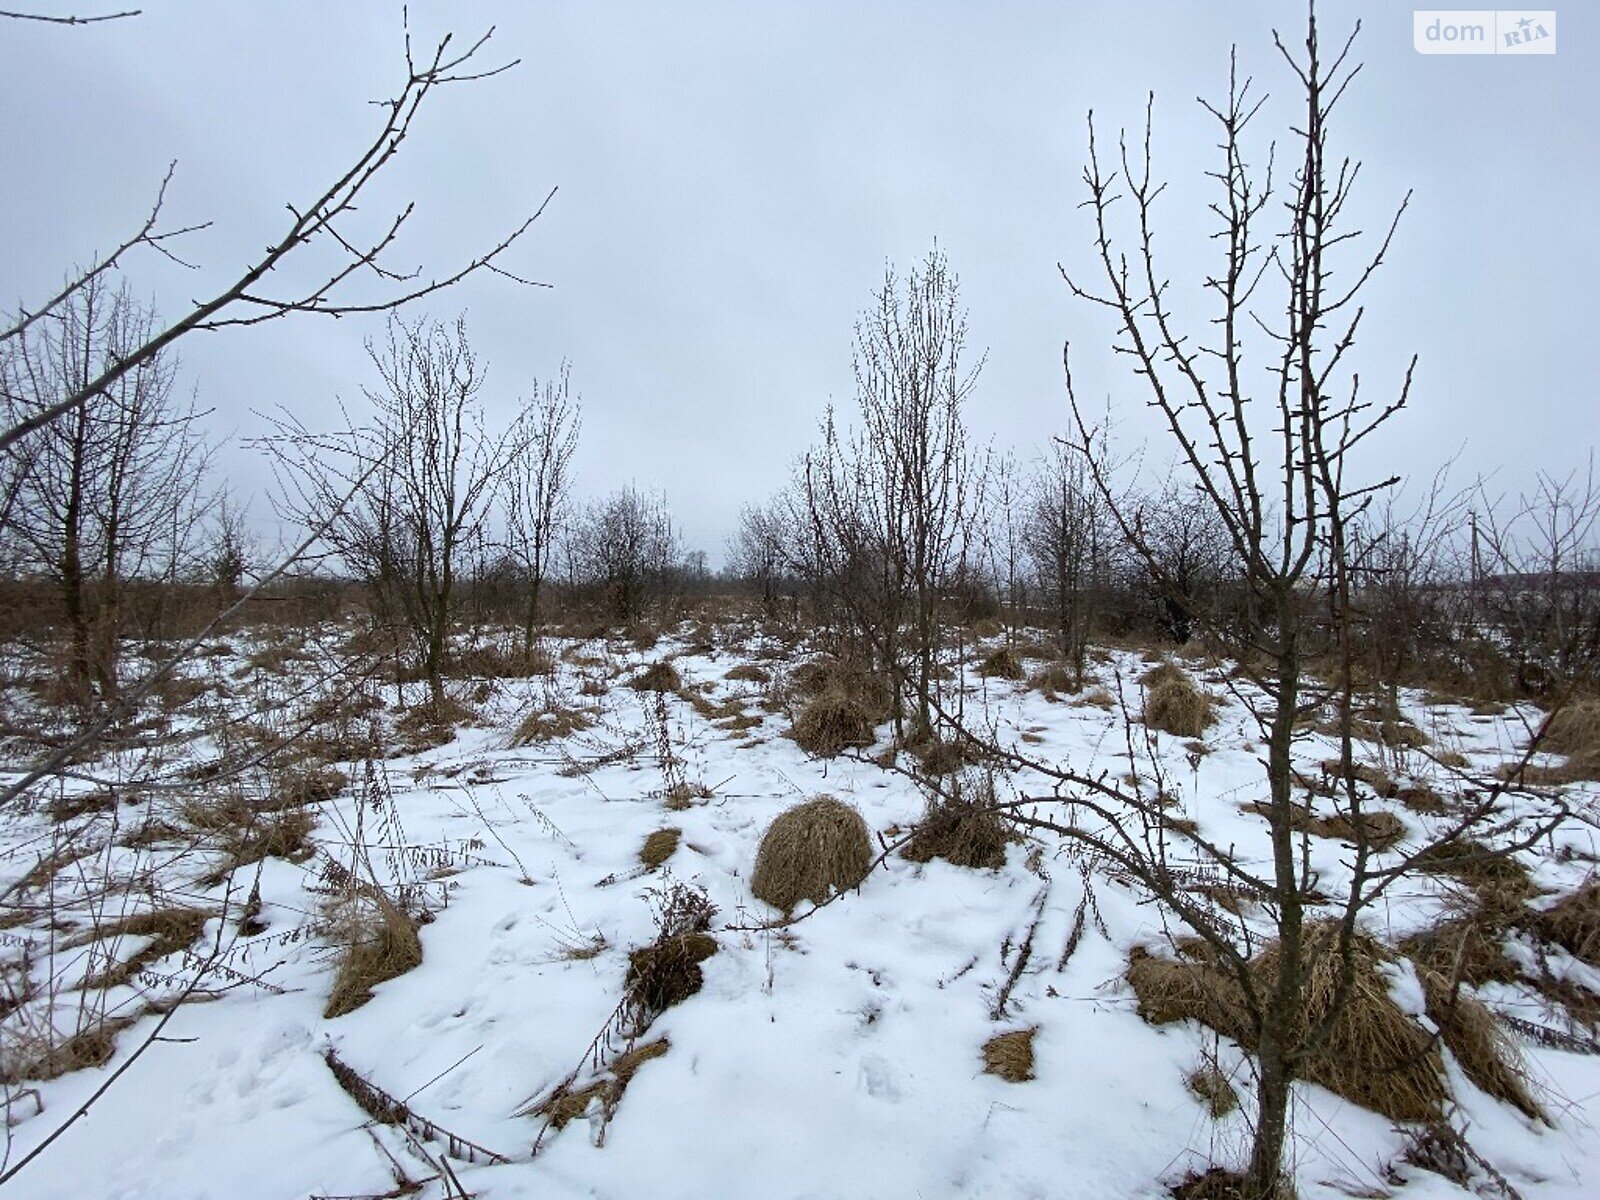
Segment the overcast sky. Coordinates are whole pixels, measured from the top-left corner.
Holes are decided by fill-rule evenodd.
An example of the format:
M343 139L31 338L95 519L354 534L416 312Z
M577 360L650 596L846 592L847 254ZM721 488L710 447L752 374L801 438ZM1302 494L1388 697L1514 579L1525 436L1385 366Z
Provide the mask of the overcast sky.
M1070 337L1083 392L1111 406L1123 440L1165 456L1104 316L1072 300L1056 268L1091 266L1080 176L1088 108L1105 130L1142 120L1145 91L1155 90L1157 170L1172 180L1160 244L1175 284L1192 290L1208 267L1203 172L1215 166L1214 134L1194 100L1226 85L1229 46L1272 97L1259 131L1284 130L1293 116L1291 80L1271 44L1271 27L1299 35L1300 3L1090 0L1031 3L411 3L413 40L496 31L485 61L522 60L509 74L437 95L373 203L418 203L401 260L436 270L489 243L560 189L509 265L548 290L487 276L431 301L432 315L466 313L472 338L491 365L487 404L501 414L567 359L584 408L579 486L593 494L630 482L664 490L689 543L719 555L741 503L768 495L810 440L826 404L852 403L851 326L889 264L910 267L937 241L962 279L972 357L988 352L970 412L975 433L1025 457L1066 422L1060 347ZM1581 465L1600 435L1594 361L1597 323L1600 30L1591 4L1561 8L1555 57L1422 57L1413 50L1409 4L1323 3L1325 40L1360 18L1363 73L1337 116L1336 147L1364 160L1357 205L1373 228L1410 188L1416 191L1383 275L1372 288L1359 359L1365 390L1392 387L1413 351L1421 360L1411 405L1373 465L1423 477L1458 451L1457 478L1493 471L1504 489ZM0 199L0 300L33 302L137 224L171 160L170 223L214 222L183 245L192 273L146 256L126 273L168 316L224 282L284 228L285 206L312 198L369 139L403 71L401 5L350 0L142 0L141 17L82 29L0 20L0 112L6 152ZM325 428L375 380L362 345L375 323L305 319L182 342L182 379L236 444L261 428L252 411L282 407ZM269 481L258 457L237 444L222 460L244 494ZM96 8L38 2L35 11L90 12Z

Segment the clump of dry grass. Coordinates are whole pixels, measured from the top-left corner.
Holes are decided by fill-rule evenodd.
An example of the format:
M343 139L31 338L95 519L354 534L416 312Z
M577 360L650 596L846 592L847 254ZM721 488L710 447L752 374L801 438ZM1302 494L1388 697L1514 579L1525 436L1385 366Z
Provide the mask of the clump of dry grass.
M653 869L663 864L676 852L681 836L681 830L674 827L666 827L654 831L647 836L639 854L640 861L647 867Z
M780 813L762 838L751 878L751 893L787 914L802 898L821 905L833 893L858 886L872 863L872 847L866 823L853 807L830 796L819 796Z
M1162 684L1176 680L1190 682L1189 677L1183 669L1170 661L1162 660L1140 675L1139 682L1147 689L1154 689Z
M209 915L202 910L179 907L170 907L130 915L86 931L64 942L64 948L100 942L114 946L122 938L149 938L147 944L125 960L111 962L82 984L85 990L102 990L125 983L157 961L188 949L202 936Z
M765 669L753 663L744 663L733 668L724 675L725 680L768 684L771 680L771 674Z
M1565 756L1566 761L1556 766L1528 765L1519 769L1516 763L1507 764L1502 770L1502 776L1517 775L1520 781L1537 786L1560 786L1580 781L1600 779L1600 700L1581 700L1572 702L1555 713L1551 719L1540 747L1542 751Z
M29 1081L49 1081L75 1071L104 1066L114 1055L117 1034L132 1024L136 1017L127 1015L105 1018L59 1040L51 1036L49 1040L32 1046L12 1046L0 1064L0 1082L10 1086Z
M335 1018L360 1008L372 998L372 989L383 982L399 977L420 965L423 957L417 923L384 897L351 897L346 900L332 922L332 928L343 945L343 951L330 996L324 1011L325 1018Z
M871 715L863 705L844 693L830 690L810 699L794 719L791 737L806 752L819 757L834 757L848 748L857 748L871 745L875 738L875 727Z
M635 1033L643 1032L659 1013L698 992L704 982L700 963L717 952L718 944L708 931L716 910L701 887L671 881L651 893L658 933L654 941L630 952L625 985L625 1003Z
M1592 878L1587 883L1549 908L1533 915L1532 920L1536 930L1542 937L1561 946L1575 957L1592 965L1600 965L1600 886Z
M1033 1042L1038 1028L1034 1027L997 1034L984 1043L982 1050L985 1073L993 1074L1009 1082L1018 1083L1035 1079Z
M1146 693L1143 717L1145 725L1179 737L1192 738L1201 736L1209 726L1215 722L1214 704L1180 669L1172 667L1172 673L1161 678ZM1158 667L1151 674L1159 673L1163 668Z
M1526 1087L1527 1073L1517 1046L1501 1027L1493 1015L1481 1002L1452 986L1448 976L1424 969L1418 973L1424 990L1427 1013L1439 1028L1441 1038L1470 1080L1485 1093L1512 1105L1530 1117L1541 1120L1545 1115Z
M1388 851L1403 841L1408 832L1407 825L1396 815L1383 809L1363 808L1358 814L1340 810L1330 814L1319 814L1306 805L1297 803L1290 806L1289 826L1294 832L1352 843L1364 842L1371 851L1380 852ZM1262 801L1241 806L1243 810L1265 817L1271 817L1271 807Z
M1057 661L1049 664L1035 672L1028 680L1029 686L1043 693L1048 699L1060 693L1071 694L1079 690L1074 672L1067 664Z
M279 804L269 808L258 807L242 795L227 794L220 797L191 797L182 804L180 812L185 826L205 836L207 847L219 850L227 859L227 865L208 877L207 883L217 882L231 870L271 857L301 862L315 852L309 838L317 823L317 815L307 807Z
M511 748L516 748L565 738L592 728L595 722L593 717L585 711L558 706L554 706L529 713L519 724L510 741Z
M1005 866L1007 846L1013 835L1003 815L994 810L995 796L992 782L984 778L974 785L963 788L958 779L948 793L933 795L902 853L906 859L924 863L936 857L962 867L997 869Z
M615 1110L636 1073L646 1063L667 1053L670 1048L669 1039L662 1038L632 1047L615 1058L603 1076L582 1087L576 1087L570 1082L562 1085L530 1112L546 1119L550 1126L559 1131L572 1121L584 1117L597 1105L600 1111L609 1113Z
M919 765L923 773L930 776L944 776L983 761L985 756L982 747L970 737L943 738L929 735L916 746L915 753Z
M988 654L978 666L978 673L987 678L1002 678L1014 681L1021 680L1024 676L1024 666L1018 654L1011 647L1001 647Z
M324 803L337 797L351 781L345 773L328 766L303 766L285 771L277 785L278 800L285 806L310 806Z
M1373 939L1357 933L1351 944L1352 979L1347 999L1318 1051L1302 1062L1303 1077L1373 1111L1401 1122L1438 1118L1446 1097L1440 1055L1429 1032L1399 1009L1389 995L1388 982L1379 968L1390 957ZM1141 952L1132 959L1126 977L1138 997L1141 1015L1154 1024L1193 1018L1253 1051L1257 1033L1245 1007L1243 990L1234 976L1203 956L1196 961L1165 960ZM1333 1011L1342 966L1336 922L1318 921L1304 927L1306 966L1296 1038L1321 1024ZM1273 942L1250 964L1257 991L1269 995L1279 971L1279 946Z
M670 785L664 793L664 807L671 811L681 811L692 807L696 801L712 798L714 792L702 782L681 780Z
M651 665L628 682L628 686L636 691L665 693L679 691L683 685L682 677L678 671L670 662L663 660Z
M708 932L692 931L684 933L664 935L654 942L630 952L625 986L631 1003L642 1012L657 1013L679 1003L698 992L703 985L703 973L699 964L717 952L718 944Z
M1080 706L1093 706L1108 711L1115 707L1116 703L1115 699L1108 690L1102 687L1097 687L1082 695L1075 703Z
M1213 1119L1220 1119L1238 1108L1239 1104L1238 1096L1226 1075L1213 1063L1208 1063L1190 1073L1185 1080L1188 1090L1202 1102Z
M1460 838L1427 846L1417 855L1416 868L1426 873L1450 875L1470 885L1481 894L1497 897L1525 898L1533 894L1533 885L1527 868L1512 854L1494 849L1472 839Z

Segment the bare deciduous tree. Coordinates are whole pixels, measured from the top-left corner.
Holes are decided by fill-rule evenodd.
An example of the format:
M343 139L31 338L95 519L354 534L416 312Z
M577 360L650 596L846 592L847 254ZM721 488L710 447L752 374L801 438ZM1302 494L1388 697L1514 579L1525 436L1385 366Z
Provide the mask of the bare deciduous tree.
M540 593L552 561L553 551L569 503L572 480L571 463L581 428L581 411L570 393L570 366L563 365L558 379L535 389L536 398L529 404L512 436L513 457L507 468L505 504L508 546L525 579L528 591L524 615L523 646L525 654L532 650L539 616Z
M856 328L855 369L859 430L841 435L830 411L824 423L822 445L805 458L801 478L817 545L829 560L825 569L845 604L870 626L889 668L909 682L916 702L914 738L931 733L935 657L940 635L941 592L965 562L978 491L976 466L968 446L963 411L983 364L963 367L966 327L957 278L943 253L935 248L902 284L892 269ZM897 729L903 734L903 713L896 702ZM909 624L909 645L902 642L901 627Z
M17 501L7 530L25 549L25 561L56 584L69 642L65 679L69 695L80 704L117 698L119 643L123 630L122 599L128 580L141 576L171 580L190 549L207 459L192 407L180 408L173 397L175 363L169 354L153 356L107 383L93 400L36 429L18 443ZM104 277L94 277L55 308L28 338L0 345L0 388L4 389L8 413L23 423L147 339L156 321L124 285L112 291Z

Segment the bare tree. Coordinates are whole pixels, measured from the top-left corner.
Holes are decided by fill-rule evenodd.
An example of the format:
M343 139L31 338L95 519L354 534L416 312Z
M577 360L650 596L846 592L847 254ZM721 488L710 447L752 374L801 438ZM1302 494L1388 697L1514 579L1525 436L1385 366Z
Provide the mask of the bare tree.
M551 564L555 543L567 514L572 481L571 466L581 427L581 411L570 393L570 367L564 364L557 380L546 383L526 409L511 437L513 456L506 469L505 514L509 549L525 578L528 591L523 622L523 653L532 651L538 621L541 590Z
M1074 690L1082 688L1087 668L1088 643L1104 588L1113 532L1105 501L1091 481L1087 458L1066 444L1054 441L1034 474L1022 535L1043 600L1050 606L1060 654L1071 670Z
M940 634L941 591L965 563L978 492L976 466L968 446L963 411L983 362L963 368L966 326L957 277L936 247L902 284L892 269L856 328L855 369L859 430L841 435L831 412L824 421L822 445L805 457L801 479L816 546L827 559L826 572L844 603L873 631L888 668L910 683L916 702L914 738L931 733L934 660ZM903 736L903 715L897 699L896 723ZM901 625L910 625L909 644L902 644Z
M679 559L678 539L664 498L629 485L590 505L574 534L573 556L576 579L597 589L607 611L616 618L627 620L641 616L650 602L661 596Z
M26 547L28 561L56 584L69 640L66 676L69 694L80 704L116 698L124 589L129 580L140 576L172 579L191 546L207 455L199 437L196 411L178 406L173 397L175 362L168 354L154 356L108 383L93 403L78 407L19 442L18 504L11 516L11 535ZM113 291L104 278L96 276L50 313L33 337L0 345L0 380L11 412L24 421L146 339L155 321L125 284Z
M1262 105L1233 71L1225 103L1206 107L1220 127L1219 198L1210 208L1220 221L1221 268L1204 282L1220 307L1209 343L1182 334L1154 249L1155 203L1163 188L1153 175L1149 109L1141 146L1123 137L1117 170L1103 164L1092 118L1084 182L1103 288L1092 288L1063 272L1074 295L1110 311L1149 401L1163 420L1189 484L1224 531L1241 597L1226 617L1203 605L1183 604L1239 665L1234 691L1260 724L1266 798L1257 804L1270 850L1264 867L1166 812L1173 783L1162 774L1149 733L1151 782L1033 758L986 740L991 753L1054 781L1056 794L1004 805L1024 827L1053 832L1131 877L1204 943L1207 961L1232 981L1256 1061L1256 1112L1250 1158L1239 1188L1251 1200L1274 1200L1289 1193L1281 1177L1292 1084L1323 1046L1351 997L1359 919L1432 850L1493 827L1499 855L1527 848L1565 819L1566 806L1555 797L1514 804L1512 783L1475 777L1432 836L1381 857L1353 760L1356 716L1352 523L1391 480L1362 478L1359 451L1404 406L1411 368L1390 399L1375 404L1364 397L1346 362L1362 314L1355 298L1384 259L1405 204L1364 257L1343 261L1358 246L1345 211L1357 169L1330 156L1327 118L1358 68L1348 62L1354 32L1329 62L1323 58L1313 4L1298 55L1273 38L1300 87L1300 114L1291 127L1296 159L1280 234L1262 237L1259 222L1273 196L1270 170L1260 176L1246 161L1244 133ZM1079 452L1121 536L1169 595L1184 597L1137 506L1123 502L1075 390L1069 353L1064 363ZM1317 901L1305 822L1312 800L1330 805L1346 829L1345 885L1332 910L1332 937L1307 937L1307 905ZM1335 788L1306 795L1291 753L1306 719L1326 705L1334 710ZM1261 899L1273 946L1273 971L1257 971L1262 931L1204 902L1188 884L1198 870ZM1315 1019L1306 1019L1306 980L1330 954L1335 988ZM1270 352L1262 368L1244 354L1246 326L1258 323ZM1121 211L1133 226L1131 251L1119 245ZM1329 668L1327 680L1313 679L1307 668L1313 658ZM1269 305L1257 301L1268 280L1277 293ZM1174 865L1173 846L1199 867ZM1128 755L1140 751L1130 731Z

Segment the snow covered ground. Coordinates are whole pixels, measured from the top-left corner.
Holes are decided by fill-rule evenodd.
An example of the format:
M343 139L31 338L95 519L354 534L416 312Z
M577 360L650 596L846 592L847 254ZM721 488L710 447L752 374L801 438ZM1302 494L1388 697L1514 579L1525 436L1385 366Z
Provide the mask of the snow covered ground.
M231 894L161 842L116 854L169 857L169 892L216 911L195 951L149 964L140 985L177 987L210 945L224 945L212 1000L179 1006L149 1049L55 1143L4 1186L17 1197L200 1198L391 1195L422 1179L424 1197L456 1194L397 1126L375 1125L334 1077L326 1052L439 1128L509 1161L446 1160L461 1188L480 1197L597 1198L1144 1197L1207 1163L1239 1163L1250 1144L1245 1110L1214 1120L1184 1080L1211 1056L1248 1100L1248 1067L1238 1048L1193 1024L1146 1025L1122 976L1132 947L1164 943L1160 912L1128 883L1091 873L1056 842L1015 843L1002 871L885 858L859 889L781 929L748 886L759 840L775 815L819 793L853 803L876 835L914 823L925 801L910 778L869 761L888 741L856 758L810 759L786 734L788 718L762 708L763 684L725 678L744 662L780 672L787 664L757 639L708 651L684 635L645 650L569 643L556 677L500 681L448 744L388 760L372 785L360 778L322 808L315 859L263 861L258 931L238 936L238 908L255 868L239 872ZM701 991L657 1017L647 1034L671 1047L639 1068L603 1129L598 1115L552 1130L524 1110L577 1070L580 1083L594 1073L590 1050L621 1002L629 952L655 936L650 892L675 879L700 885L718 909ZM1451 1065L1456 1125L1525 1198L1600 1195L1600 1058L1528 1044L1522 1047L1553 1128L1482 1095ZM350 863L357 829L385 886L406 886L434 915L420 930L424 960L351 1014L324 1020L335 960L320 927L329 860ZM1471 1195L1439 1176L1397 1163L1406 1132L1314 1085L1298 1087L1292 1155L1301 1197ZM1200 757L1171 737L1158 739L1172 793L1207 836L1258 860L1263 822L1239 809L1264 794L1255 723L1223 687L1220 666L1196 674L1225 705ZM1127 773L1123 715L968 673L967 705L1030 755ZM112 1059L13 1094L8 1164L19 1161L125 1064L159 1018L148 1014L121 1032ZM667 657L709 706L733 701L758 724L739 730L668 694L668 732L683 775L713 795L669 812L653 729L657 696L621 685L641 667ZM1503 760L1524 733L1517 711L1477 718L1463 708L1423 708L1413 696L1412 719L1481 767ZM9 887L35 863L59 825L43 810L0 825L0 887ZM1438 911L1437 886L1425 880L1397 889L1370 926L1388 941L1424 924ZM983 1071L983 1042L1010 1029L1036 1029L1034 1080L1013 1084ZM513 749L510 733L529 711L552 703L593 711L597 724L564 738ZM1572 855L1524 854L1541 887L1570 891L1588 875L1596 846L1568 833ZM1141 657L1119 650L1096 668L1101 684L1121 681L1136 712ZM666 826L682 833L664 866L646 871L637 857L646 836ZM1326 890L1337 894L1347 849L1320 838L1312 850ZM0 933L9 950L68 940L20 917ZM1034 921L1032 952L997 1020L995 1008ZM1087 882L1098 917L1065 954ZM1329 753L1313 736L1299 751L1310 765ZM1044 782L1019 775L1006 788L1035 795ZM1419 837L1428 819L1391 805ZM419 1145L436 1160L448 1149L442 1135ZM1505 1010L1528 1002L1510 989L1496 997ZM604 695L582 695L583 680L606 680Z

